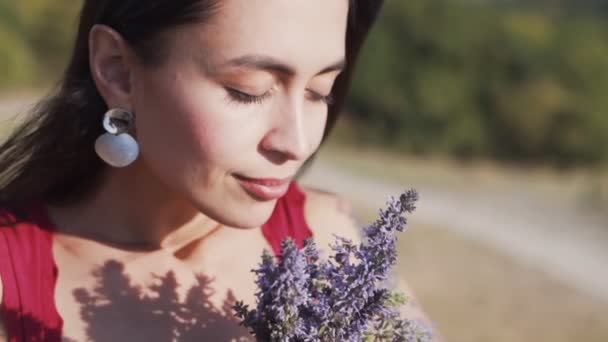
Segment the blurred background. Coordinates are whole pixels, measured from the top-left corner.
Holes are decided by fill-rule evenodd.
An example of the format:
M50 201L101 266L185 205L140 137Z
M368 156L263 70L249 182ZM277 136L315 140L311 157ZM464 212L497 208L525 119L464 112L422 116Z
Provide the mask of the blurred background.
M608 114L608 2L599 0L389 0L361 55L348 106L335 131L302 182L337 192L350 199L363 220L370 223L390 195L397 195L406 188L415 187L421 195L417 210L410 218L410 229L400 237L398 275L405 277L447 341L608 341ZM80 2L69 0L0 1L0 135L10 131L13 116L24 111L54 85L65 65L70 51Z

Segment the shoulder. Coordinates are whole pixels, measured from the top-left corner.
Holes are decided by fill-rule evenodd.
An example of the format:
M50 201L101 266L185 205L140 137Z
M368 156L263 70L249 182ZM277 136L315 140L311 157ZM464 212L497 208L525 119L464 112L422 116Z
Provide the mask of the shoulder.
M361 239L361 227L357 220L353 206L347 199L337 194L323 190L311 187L303 186L302 189L306 198L304 209L305 218L312 232L317 245L322 249L326 248L334 239L333 234L337 235L341 237L353 240L354 243L360 243Z

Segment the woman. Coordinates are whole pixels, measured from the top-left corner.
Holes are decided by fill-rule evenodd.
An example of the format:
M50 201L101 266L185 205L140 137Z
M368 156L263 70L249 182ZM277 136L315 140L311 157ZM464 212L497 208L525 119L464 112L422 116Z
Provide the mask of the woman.
M355 57L380 8L381 1L269 0L174 0L138 1L85 0L73 56L57 91L39 104L33 114L0 148L0 181L3 224L0 230L0 269L3 329L13 341L86 341L213 341L246 340L248 335L231 316L230 307L236 297L253 305L255 286L252 272L264 248L277 249L279 240L290 235L299 242L312 235L324 247L331 233L355 237L356 231L344 201L331 194L300 188L294 180L331 130L343 102Z

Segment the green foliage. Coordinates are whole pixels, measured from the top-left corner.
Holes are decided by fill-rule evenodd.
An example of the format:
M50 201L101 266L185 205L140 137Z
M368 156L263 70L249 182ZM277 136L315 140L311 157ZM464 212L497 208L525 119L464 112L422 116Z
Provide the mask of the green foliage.
M495 158L519 161L549 161L559 165L592 164L608 159L608 99L603 93L608 89L608 28L603 17L585 11L569 16L541 2L529 7L491 5L481 2L437 0L388 1L378 26L372 33L360 61L349 103L361 141L386 145L396 150L417 153L442 153L464 158Z
M33 81L34 75L33 70L35 66L30 48L20 38L15 32L10 30L0 23L0 76L0 88L4 87L13 86L16 84L24 84Z
M77 12L79 8L75 5L73 0L29 0L25 1L4 2L0 3L0 71L3 76L0 80L0 87L39 86L41 81L50 81L57 78L67 62L76 26Z

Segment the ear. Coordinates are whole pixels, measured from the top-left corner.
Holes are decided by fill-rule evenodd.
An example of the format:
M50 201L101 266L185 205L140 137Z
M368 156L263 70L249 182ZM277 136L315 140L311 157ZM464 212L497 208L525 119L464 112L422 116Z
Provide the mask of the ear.
M131 99L132 89L132 77L135 65L135 60L128 45L118 32L105 25L95 25L91 30L89 34L89 63L92 76L95 83L100 93L109 108L121 108L127 110L132 111L132 103Z

